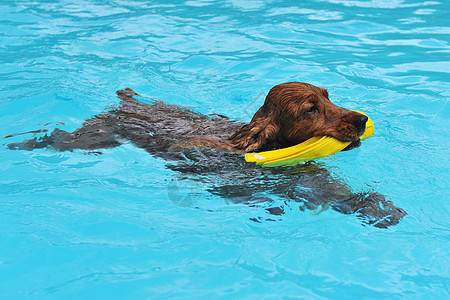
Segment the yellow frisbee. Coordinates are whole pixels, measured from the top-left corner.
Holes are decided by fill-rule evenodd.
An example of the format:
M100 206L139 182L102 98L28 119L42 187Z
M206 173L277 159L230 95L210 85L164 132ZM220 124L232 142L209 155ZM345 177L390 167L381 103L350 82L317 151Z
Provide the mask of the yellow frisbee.
M255 153L245 153L245 160L248 162L254 162L258 165L271 167L282 166L291 166L315 159L332 155L342 150L350 144L350 142L342 142L335 138L328 136L319 136L317 137L313 137L297 145L280 149ZM366 139L374 134L374 125L372 120L368 118L365 131L360 138L362 140Z

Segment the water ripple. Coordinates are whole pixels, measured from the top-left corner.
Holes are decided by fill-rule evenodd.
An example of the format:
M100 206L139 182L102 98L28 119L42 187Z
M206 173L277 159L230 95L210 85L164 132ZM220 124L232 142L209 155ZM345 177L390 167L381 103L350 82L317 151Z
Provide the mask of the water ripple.
M5 299L53 297L57 299L91 297L141 298L264 297L355 298L448 298L449 204L449 83L450 27L448 21L449 4L444 1L360 0L327 0L294 2L251 0L212 1L208 0L168 1L120 0L94 1L38 1L12 0L0 2L0 137L40 129L74 130L87 118L117 103L114 91L128 86L146 96L193 108L199 111L220 113L241 121L248 121L273 85L292 80L309 82L327 88L332 101L339 105L368 112L376 124L376 135L360 148L322 161L323 165L355 191L373 190L384 194L409 213L402 223L386 231L361 226L354 216L344 216L332 211L315 214L300 211L297 204L285 203L286 214L275 221L252 222L255 217L266 216L264 208L229 204L208 192L208 187L196 178L185 178L181 191L190 191L195 186L195 201L184 206L170 198L168 190L177 175L167 169L164 162L129 144L95 155L80 151L61 153L43 149L31 152L6 150L4 144L35 136L30 134L3 139L0 155L0 225L2 229L0 256L0 297Z

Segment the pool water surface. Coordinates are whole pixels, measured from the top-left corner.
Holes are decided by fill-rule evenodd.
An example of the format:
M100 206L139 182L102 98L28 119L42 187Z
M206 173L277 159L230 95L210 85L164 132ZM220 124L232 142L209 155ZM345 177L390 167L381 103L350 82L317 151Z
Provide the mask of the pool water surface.
M446 299L450 297L449 154L450 41L449 2L405 0L375 1L326 0L308 1L249 0L207 1L129 1L125 0L81 1L1 1L0 6L0 204L0 299L127 299L212 298L393 299ZM375 134L359 148L317 160L313 164L325 169L354 193L382 193L409 214L397 225L384 229L366 225L354 215L343 215L331 209L301 210L299 204L277 195L272 199L285 206L285 214L272 220L263 206L233 204L212 192L200 178L181 174L167 167L168 162L128 143L99 153L80 150L60 152L50 149L11 151L5 145L45 134L9 135L42 129L74 131L85 120L119 103L114 91L129 87L144 96L183 106L204 114L215 113L248 123L272 86L289 81L307 82L327 89L334 104L368 113L375 125Z

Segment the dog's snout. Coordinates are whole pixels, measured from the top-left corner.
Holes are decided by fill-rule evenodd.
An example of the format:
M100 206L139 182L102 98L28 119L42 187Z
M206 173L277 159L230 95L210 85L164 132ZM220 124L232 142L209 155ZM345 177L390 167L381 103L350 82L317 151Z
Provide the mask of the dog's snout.
M353 123L358 130L361 131L365 130L366 122L368 121L368 117L362 114L358 114L353 120Z

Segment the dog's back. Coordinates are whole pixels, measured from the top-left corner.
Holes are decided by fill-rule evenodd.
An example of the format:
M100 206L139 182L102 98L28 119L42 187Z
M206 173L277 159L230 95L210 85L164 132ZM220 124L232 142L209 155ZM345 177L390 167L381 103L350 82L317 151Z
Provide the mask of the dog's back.
M177 145L181 145L200 136L221 136L224 140L243 125L218 115L210 116L203 115L181 107L153 100L150 105L132 98L139 95L132 90L128 88L117 92L121 102L116 108L97 115L85 121L81 127L73 132L67 132L56 128L48 137L47 135L39 139L35 138L18 143L12 143L8 145L9 149L22 150L30 150L49 146L60 151L71 151L75 149L95 150L115 147L127 142L131 142L136 146L144 149L153 155L169 159L175 159L180 157Z

